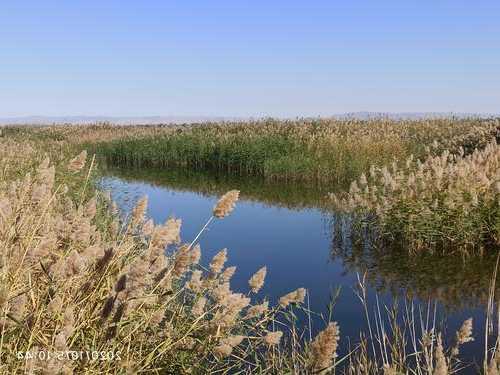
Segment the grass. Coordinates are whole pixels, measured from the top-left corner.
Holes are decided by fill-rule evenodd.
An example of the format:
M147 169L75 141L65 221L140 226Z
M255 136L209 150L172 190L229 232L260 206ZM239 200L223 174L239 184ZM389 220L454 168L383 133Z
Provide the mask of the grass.
M416 312L409 306L402 324L392 309L382 307L372 316L367 305L364 278L359 279L358 294L365 312L369 329L346 357L335 358L342 328L325 316L325 328L312 338L311 333L298 327L296 318L299 313L311 314L304 302L305 290L290 291L275 307L259 296L259 288L265 280L265 272L257 270L245 294L232 292L229 281L236 269L225 266L226 251L219 252L208 265L198 264L200 249L193 238L183 243L179 237L180 220L174 218L158 225L144 216L148 199L141 199L128 218L120 222L115 207L106 194L95 190L93 182L98 162L91 154L79 153L85 143L94 142L102 136L109 144L135 142L155 132L165 137L178 129L127 129L105 126L88 128L3 129L0 143L0 373L42 372L51 373L324 373L449 374L465 368L459 357L461 347L472 339L472 321L467 320L448 346L443 339L445 334L432 319L420 320L421 316L432 316L432 311ZM359 160L341 180L369 165L367 158L374 157L384 147L372 146L372 154L355 147L378 139L393 151L377 159L382 163L405 143L405 153L423 147L414 140L428 135L413 129L414 123L382 123L376 130L368 129L369 123L355 123L353 133L343 124L330 134L329 146L339 141L334 137L348 131L352 141L364 130L369 135L351 147L351 156L359 154ZM441 143L432 147L437 151L446 146L453 150L459 144L482 145L492 129L491 123L460 122L453 138L441 138ZM431 168L437 163L446 171L459 165L488 173L495 145L490 145L465 157L428 162L424 175L432 177ZM329 133L331 124L284 125L286 135L295 134L294 142L314 142L315 126ZM487 374L499 373L498 343L485 340L484 363L478 366ZM221 198L207 224L230 214L237 200L237 192L232 192ZM488 296L487 338L491 332L496 275L492 275ZM115 356L103 361L66 357L81 351ZM453 131L445 122L422 122L423 128L432 127L434 135ZM396 181L407 181L410 172L395 169ZM43 358L33 353L62 353L62 357ZM252 125L236 125L235 135L243 128L249 132ZM270 122L271 133L283 131ZM334 173L318 175L327 182ZM397 137L407 134L407 141L396 142ZM188 128L180 131L190 133L204 130ZM320 147L313 154L318 157L324 149ZM341 148L331 153L346 152ZM307 176L301 169L300 178Z
M343 121L323 120L281 121L269 120L252 123L228 123L143 129L139 128L132 131L120 130L115 138L106 137L105 141L95 144L94 149L112 165L131 167L187 167L200 170L223 171L235 174L258 176L271 180L290 181L303 181L316 184L344 185L368 170L371 165L382 166L413 155L417 158L423 157L434 142L436 149L456 148L460 146L470 149L480 146L493 135L497 125L492 121L476 120L388 121Z

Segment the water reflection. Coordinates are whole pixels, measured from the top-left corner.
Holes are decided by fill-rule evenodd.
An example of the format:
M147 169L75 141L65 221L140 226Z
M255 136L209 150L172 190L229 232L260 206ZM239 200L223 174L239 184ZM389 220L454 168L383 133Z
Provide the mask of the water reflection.
M327 191L317 187L298 184L280 184L262 180L224 174L215 174L176 169L165 170L137 169L107 169L105 174L132 182L147 182L153 186L170 188L179 191L196 192L205 196L216 197L231 189L237 188L242 190L242 199L260 202L293 210L301 210L305 208L315 208L322 211L326 220L321 229L331 242L331 257L334 262L341 262L347 273L366 273L366 279L371 287L380 292L424 300L437 300L450 310L458 310L467 307L478 307L484 305L488 298L489 286L494 269L497 252L492 249L480 257L445 256L423 252L417 256L409 255L407 250L394 244L379 245L367 230L360 236L351 234L349 218L330 211L325 203Z
M489 295L489 289L495 269L498 252L493 249L484 252L483 256L463 256L456 254L445 255L429 253L424 251L418 254L410 254L406 249L399 247L395 244L381 244L374 241L368 241L370 235L366 233L363 239L345 241L346 231L345 227L337 217L332 222L332 239L331 256L334 261L340 261L347 272L357 272L366 275L366 279L370 286L380 293L389 293L394 296L401 295L413 299L436 301L451 312L461 310L465 308L479 308L486 305ZM497 286L500 286L497 275Z
M373 304L377 295L381 305L391 306L396 298L409 296L423 302L436 301L440 303L441 316L447 316L447 326L453 333L467 317L474 317L477 340L463 353L476 354L482 351L481 332L484 328L484 308L496 255L493 251L482 257L464 259L456 256L442 256L425 253L410 257L406 250L392 246L376 246L373 234L367 231L351 233L350 218L331 211L323 204L326 192L314 187L296 184L280 185L260 180L177 170L131 170L107 169L102 180L102 189L110 189L114 198L126 212L141 195L149 195L148 215L159 223L172 215L183 219L181 235L185 242L194 238L207 219L219 195L231 189L242 190L242 198L233 214L224 220L216 221L201 238L202 263L207 264L220 248L229 248L229 266L236 265L238 269L232 281L233 289L240 292L248 292L248 278L263 265L268 266L268 277L259 298L267 298L273 303L281 296L299 287L308 289L310 309L324 314L333 288L342 288L341 294L334 309L333 318L339 323L343 337L357 338L367 328L363 309L352 290L356 287L357 273L366 275L368 286L368 300ZM312 322L313 330L321 329L324 323L318 318Z
M296 210L307 208L314 208L323 209L327 201L325 196L333 190L302 183L295 183L285 184L259 178L245 177L232 174L217 173L174 168L162 170L154 169L133 169L111 168L107 167L104 171L105 175L119 178L125 181L136 182L147 182L153 186L166 187L180 191L195 192L207 196L219 196L231 189L240 189L243 199Z

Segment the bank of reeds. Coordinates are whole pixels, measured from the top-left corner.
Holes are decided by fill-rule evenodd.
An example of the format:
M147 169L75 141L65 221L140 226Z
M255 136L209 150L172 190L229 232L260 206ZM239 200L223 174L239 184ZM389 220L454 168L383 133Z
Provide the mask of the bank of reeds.
M404 159L412 154L416 157L423 157L430 148L441 150L462 147L468 150L483 146L492 135L498 125L494 120L448 120L392 121L380 119L371 121L309 120L285 121L270 120L245 123L227 123L205 124L188 126L139 128L132 130L119 130L115 139L105 135L105 141L95 144L95 150L112 165L132 167L188 167L192 169L208 170L255 176L284 181L304 181L310 183L344 185L364 172L373 164L380 166ZM102 133L107 134L108 130L104 129Z
M500 146L494 138L483 148L477 148L467 155L461 147L456 153L447 150L435 156L429 155L423 162L411 155L401 167L395 163L391 166L378 167L372 166L369 173L352 182L348 193L332 195L335 205L355 214L358 223L370 224L378 229L382 237L405 244L413 253L425 250L469 253L486 249L498 249L500 242Z

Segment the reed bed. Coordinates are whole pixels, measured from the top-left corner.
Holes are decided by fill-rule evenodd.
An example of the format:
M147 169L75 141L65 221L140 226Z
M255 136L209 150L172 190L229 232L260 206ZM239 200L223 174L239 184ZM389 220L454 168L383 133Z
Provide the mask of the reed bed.
M461 148L456 152L446 150L436 155L429 155L423 162L411 155L401 168L395 163L390 167L379 168L372 166L369 173L352 182L349 192L331 196L335 205L354 214L358 223L367 224L378 229L382 237L405 244L412 252L419 252L424 250L469 253L498 248L500 244L500 146L494 138L483 148L477 148L469 155Z
M66 129L61 133L51 128L37 129L3 129L0 144L0 373L204 373L323 374L331 373L368 374L446 374L469 368L459 360L460 348L471 340L473 333L472 321L467 320L451 341L444 340L445 332L431 322L415 329L419 317L409 312L403 324L395 317L395 313L384 314L381 307L374 318L368 312L364 280L360 278L358 294L367 314L368 331L346 356L337 357L338 344L347 338L341 336L342 329L329 317L324 317L325 325L316 336L297 325L298 314L312 314L305 305L306 290L300 288L281 297L276 305L258 295L267 275L267 268L258 269L249 281L248 290L242 293L231 290L231 278L236 271L235 267L225 267L228 251L223 249L207 264L199 264L201 250L196 241L212 220L223 220L235 207L239 193L231 190L221 198L196 238L183 242L179 236L181 219L171 218L164 223L155 223L146 217L147 197L141 199L127 218L120 219L117 208L106 193L95 190L93 181L98 160L84 151L80 152L79 134L91 139L87 129ZM485 343L485 363L478 366L487 374L498 374L500 364L496 342ZM496 150L492 143L482 151L476 151L465 161L467 166L486 165ZM488 312L493 311L496 287L490 286ZM487 328L493 326L490 313Z
M105 127L94 134L94 148L110 165L132 167L188 167L192 169L220 171L243 175L251 175L279 181L303 181L308 183L344 185L364 172L373 164L382 166L412 155L422 157L432 145L439 150L462 147L468 151L477 147L482 147L495 131L498 124L491 120L454 120L392 121L380 119L372 121L308 120L286 121L269 120L244 123L220 123L185 126L117 129L114 139L108 135L114 131ZM102 133L104 141L98 142Z
M0 153L3 175L0 193L0 333L0 373L129 373L145 372L168 373L231 371L236 368L246 372L268 372L289 366L307 369L314 365L314 358L306 358L305 354L292 357L283 355L290 338L298 342L297 336L289 335L282 339L285 323L294 305L303 303L303 295L274 308L266 300L251 304L250 296L255 297L265 281L265 269L258 270L249 282L249 294L234 293L229 286L235 268L225 268L226 250L219 252L207 267L199 266L200 248L194 241L190 244L181 243L179 236L181 221L173 218L158 226L146 219L147 198L140 200L127 221L120 223L115 207L106 195L95 191L90 184L94 165L84 152L71 159L58 174L50 159L31 145L2 139ZM212 218L221 219L230 214L238 198L238 191L232 191L222 197L215 207ZM26 168L26 174L21 179L6 179L12 172L10 165ZM35 159L40 159L36 168L30 168ZM16 157L20 151L27 157L20 159Z

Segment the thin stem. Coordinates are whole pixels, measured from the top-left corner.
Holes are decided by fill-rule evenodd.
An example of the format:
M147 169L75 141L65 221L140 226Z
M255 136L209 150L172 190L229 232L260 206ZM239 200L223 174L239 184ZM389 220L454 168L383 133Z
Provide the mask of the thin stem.
M193 246L201 235L203 233L214 218L214 216L211 216L203 227L191 243L188 248L189 249Z

